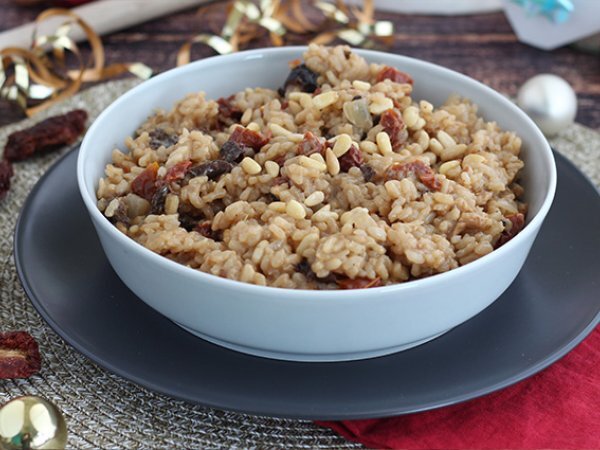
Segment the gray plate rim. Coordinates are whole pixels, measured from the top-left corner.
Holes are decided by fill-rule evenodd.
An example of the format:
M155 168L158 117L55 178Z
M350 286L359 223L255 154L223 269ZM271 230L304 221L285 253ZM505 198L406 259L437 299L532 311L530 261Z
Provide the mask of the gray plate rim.
M21 210L15 227L13 247L17 274L27 296L40 315L60 337L79 352L104 369L150 390L173 398L219 409L248 414L295 419L320 420L347 420L383 417L416 413L453 405L480 397L508 387L534 375L564 357L589 335L600 322L600 311L569 341L558 347L544 358L516 375L491 385L441 401L432 400L413 407L361 407L357 405L351 410L321 413L291 406L287 411L270 409L259 404L252 406L246 403L242 406L209 399L196 399L179 393L159 382L130 373L119 365L100 357L89 351L85 345L73 338L52 315L45 305L44 301L36 296L30 285L22 252L23 247L21 242L23 225L30 212L31 205L40 188L57 170L62 164L79 151L77 146L60 157L42 176L31 191ZM600 190L570 161L559 153L554 152L557 164L561 170L569 170L577 172L585 183L592 187L597 195L597 207L600 207ZM395 357L391 355L371 360ZM232 350L222 349L219 351L228 352ZM316 364L314 363L294 363L298 364ZM264 358L251 357L260 360Z

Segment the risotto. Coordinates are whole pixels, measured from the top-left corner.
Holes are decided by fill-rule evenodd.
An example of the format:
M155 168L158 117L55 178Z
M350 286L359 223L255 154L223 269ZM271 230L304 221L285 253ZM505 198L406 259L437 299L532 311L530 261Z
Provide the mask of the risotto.
M98 207L119 230L152 251L191 268L222 277L260 285L306 289L354 289L399 283L448 271L486 255L516 235L524 226L527 205L519 199L524 194L517 177L524 164L520 157L521 138L477 116L477 106L462 98L451 98L441 107L411 98L413 78L396 68L369 63L345 46L329 47L310 45L302 60L291 61L290 72L281 89L250 88L216 100L207 99L203 92L189 94L169 111L156 111L126 143L127 151L115 150L97 189Z

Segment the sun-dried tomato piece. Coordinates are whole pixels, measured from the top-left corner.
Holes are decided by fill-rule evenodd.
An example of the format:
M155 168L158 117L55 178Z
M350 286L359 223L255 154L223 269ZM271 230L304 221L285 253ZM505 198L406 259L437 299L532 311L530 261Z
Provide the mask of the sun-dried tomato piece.
M283 87L279 89L279 93L282 97L289 86L298 86L302 92L314 93L318 86L317 82L318 74L314 72L304 64L299 64L292 69L285 82Z
M240 121L243 114L243 111L233 104L234 97L236 96L232 95L226 98L222 97L217 100L218 106L218 121L223 125L228 126L232 124Z
M388 79L394 82L403 84L407 83L412 85L414 81L410 75L395 68L388 66L384 66L384 68L377 74L376 78L376 82L380 82L386 79Z
M210 220L206 220L201 222L196 226L195 230L205 237L212 239L216 241L222 241L222 232L219 230L212 230L212 224Z
M158 162L153 162L131 182L131 186L132 192L149 201L151 201L157 189L156 183L159 166Z
M177 163L168 170L164 177L164 181L168 183L176 181L182 179L185 175L191 166L193 162L189 161L184 161Z
M7 160L0 160L0 201L3 200L10 188L10 182L11 178L14 174L11 162Z
M362 153L355 145L352 145L348 151L338 158L340 166L340 170L344 172L348 172L351 167L360 167L364 161Z
M51 117L27 129L10 134L4 150L4 158L12 162L26 159L36 153L46 152L57 149L65 145L72 144L84 131L87 118L87 112L83 110L75 110L66 114L57 116Z
M385 175L386 180L395 179L400 180L404 178L413 178L419 181L426 186L429 190L437 191L441 189L442 185L441 181L435 177L435 173L431 167L419 160L406 163L394 163L386 170Z
M244 127L238 126L234 130L229 139L231 141L244 146L252 148L254 151L258 151L265 145L269 142L268 138L257 132Z
M403 120L399 113L396 110L390 109L382 113L379 123L383 128L385 132L389 135L393 150L398 150L406 141L408 137L408 133Z
M178 142L178 138L177 135L167 133L163 128L157 128L148 134L150 138L149 145L151 149L156 150L162 146L166 148L170 147Z
M25 378L29 377L37 372L41 369L41 359L37 342L28 332L21 331L11 332L0 333L0 379Z
M381 286L381 279L378 277L374 279L360 278L350 279L352 278L338 278L336 281L340 289L362 289L376 287Z
M298 154L308 156L314 153L322 153L325 148L324 140L314 135L312 132L309 131L304 134L303 140L298 144L297 151Z
M498 240L495 245L495 248L498 248L503 245L509 241L519 233L524 228L525 222L525 217L523 213L519 213L507 216L506 217L508 223L506 229L502 232Z
M212 160L193 167L186 173L186 178L192 178L200 176L207 176L210 180L215 181L223 174L231 172L234 166L230 163L226 161L222 160Z
M230 163L239 163L246 156L252 156L255 152L249 147L244 146L233 141L229 140L222 147L219 152L221 158L226 161Z

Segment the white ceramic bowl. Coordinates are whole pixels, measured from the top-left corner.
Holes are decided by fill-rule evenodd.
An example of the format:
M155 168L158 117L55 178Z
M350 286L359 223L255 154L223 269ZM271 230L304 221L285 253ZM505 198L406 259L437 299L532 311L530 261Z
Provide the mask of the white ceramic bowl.
M529 208L526 227L514 239L485 257L460 268L424 279L379 288L339 291L312 291L261 287L221 278L183 266L152 252L119 232L97 209L95 189L114 148L123 148L125 139L157 108L169 108L188 93L203 90L212 98L227 96L246 87L280 87L289 72L288 61L301 57L304 47L288 47L244 52L206 59L169 71L141 84L118 99L101 114L87 132L79 154L77 174L80 191L108 259L123 282L147 304L194 334L225 347L256 355L300 361L339 361L379 356L409 348L434 338L474 316L493 302L513 281L523 264L553 200L556 182L555 164L547 141L528 116L500 94L468 77L430 63L391 54L362 50L355 51L371 62L384 63L410 73L415 80L414 99L426 99L439 106L451 94L455 93L469 98L479 105L481 114L489 120L495 120L505 129L515 131L523 140L522 156L526 165L522 174Z

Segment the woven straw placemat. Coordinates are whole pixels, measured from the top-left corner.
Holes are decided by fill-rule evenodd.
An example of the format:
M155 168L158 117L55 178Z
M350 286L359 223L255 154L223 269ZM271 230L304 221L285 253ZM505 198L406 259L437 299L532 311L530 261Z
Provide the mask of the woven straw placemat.
M16 164L11 190L5 200L0 203L0 331L27 330L38 340L43 360L43 367L40 373L26 380L0 381L0 404L20 395L40 395L57 404L63 411L68 424L69 435L68 448L223 448L242 447L327 448L358 448L362 446L347 441L327 429L317 427L311 422L249 416L202 407L156 394L105 371L71 348L46 325L27 299L17 278L12 251L14 226L21 207L31 189L45 171L66 149L59 152ZM38 116L0 129L0 147L4 147L8 134L31 125L45 117L78 108L86 108L92 120L117 97L137 83L134 79L107 83L87 90ZM600 133L580 125L573 125L551 141L554 147L563 153L600 185Z

